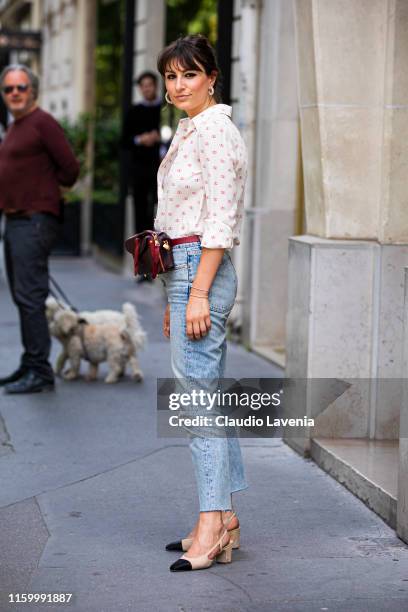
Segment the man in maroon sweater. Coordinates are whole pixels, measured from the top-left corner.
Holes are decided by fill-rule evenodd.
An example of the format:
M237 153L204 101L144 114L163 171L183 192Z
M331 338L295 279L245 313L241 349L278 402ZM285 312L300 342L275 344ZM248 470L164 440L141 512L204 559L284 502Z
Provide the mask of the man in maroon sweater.
M5 138L0 145L0 206L6 217L6 227L4 241L6 269L11 293L19 312L21 337L24 350L18 369L10 375L0 379L0 385L5 385L5 393L31 393L54 389L54 377L49 358L51 344L45 312L45 303L48 293L49 276L48 271L48 258L58 233L58 219L61 196L60 186L71 187L78 178L79 166L60 126L52 117L37 106L38 78L25 66L13 65L5 68L0 76L1 92L6 105L14 120L7 130Z

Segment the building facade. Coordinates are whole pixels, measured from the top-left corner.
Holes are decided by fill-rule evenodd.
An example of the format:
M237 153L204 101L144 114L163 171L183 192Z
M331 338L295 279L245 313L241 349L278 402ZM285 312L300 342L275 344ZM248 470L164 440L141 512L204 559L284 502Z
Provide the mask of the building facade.
M42 107L58 118L67 118L73 120L81 113L93 111L94 105L94 57L96 26L96 0L3 0L0 4L0 21L2 29L18 32L30 31L39 33L41 37L41 50L33 52L28 50L10 50L7 59L11 63L19 62L27 64L40 74L41 80L40 102Z
M311 1L297 0L294 4L298 89L305 191L306 234L289 240L287 344L287 372L290 377L346 381L350 386L318 416L313 434L298 440L288 440L298 451L310 454L317 462L347 485L407 539L407 449L403 423L406 401L403 381L407 374L404 357L404 270L408 265L408 221L405 184L408 159L406 120L408 105L408 84L405 67L408 41L408 4L401 0ZM309 413L316 407L305 393L303 408Z
M408 227L406 179L408 162L407 129L408 90L405 66L408 36L408 4L402 0L305 0L235 1L233 95L234 116L248 144L250 165L243 244L235 255L240 278L240 299L235 313L242 330L242 339L249 348L285 366L287 377L308 381L295 409L312 417L333 383L343 382L347 388L316 416L315 427L298 440L288 435L285 441L299 452L312 458L349 488L408 540L408 470L407 417L408 275Z
M92 112L94 108L94 85L95 81L94 54L96 40L96 0L43 0L41 15L41 30L43 35L42 58L42 106L58 117L67 117L73 121L79 114L86 112Z

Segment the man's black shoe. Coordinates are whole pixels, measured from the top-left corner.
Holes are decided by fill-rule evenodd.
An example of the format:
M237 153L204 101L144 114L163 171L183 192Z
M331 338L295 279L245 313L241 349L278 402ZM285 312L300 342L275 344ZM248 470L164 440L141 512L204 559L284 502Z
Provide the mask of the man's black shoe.
M5 394L25 394L52 391L55 389L53 381L46 381L33 371L29 370L20 378L15 382L5 385Z
M19 367L18 369L8 376L6 377L0 378L0 386L6 385L6 384L15 382L16 381L20 379L27 371L27 369L22 367Z
M136 282L139 284L143 283L144 282L152 282L153 280L150 274L146 275L139 276Z

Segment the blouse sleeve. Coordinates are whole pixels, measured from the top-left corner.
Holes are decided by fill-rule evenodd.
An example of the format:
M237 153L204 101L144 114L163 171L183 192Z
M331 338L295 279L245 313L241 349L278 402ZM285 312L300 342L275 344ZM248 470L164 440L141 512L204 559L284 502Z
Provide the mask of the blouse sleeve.
M208 248L222 248L231 249L233 245L233 229L237 222L239 196L237 192L241 179L240 158L243 154L234 133L226 122L213 122L199 128L198 140L199 156L201 166L206 199L206 214L201 242L202 246Z

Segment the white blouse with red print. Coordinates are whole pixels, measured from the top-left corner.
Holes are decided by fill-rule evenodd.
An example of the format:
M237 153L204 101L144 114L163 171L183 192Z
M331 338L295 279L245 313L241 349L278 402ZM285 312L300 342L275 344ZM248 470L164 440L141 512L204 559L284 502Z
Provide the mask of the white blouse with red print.
M231 120L231 107L223 104L215 104L192 118L181 119L168 152L161 164L158 173L158 206L154 229L166 232L172 239L195 234L200 235L202 246L208 248L222 248L231 249L234 244L239 244L239 234L242 221L244 204L244 192L247 170L247 155L245 145L238 130Z

